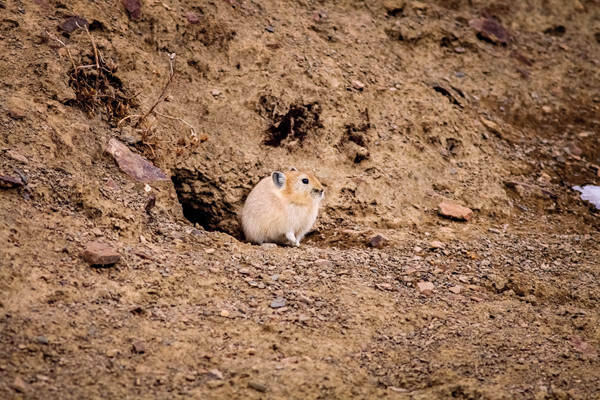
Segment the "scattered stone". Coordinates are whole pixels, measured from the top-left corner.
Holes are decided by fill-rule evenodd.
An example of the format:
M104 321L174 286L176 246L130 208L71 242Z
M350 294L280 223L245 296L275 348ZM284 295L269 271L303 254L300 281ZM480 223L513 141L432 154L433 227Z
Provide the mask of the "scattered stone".
M214 389L222 386L226 383L224 381L220 380L210 380L206 383L209 388Z
M0 188L13 188L20 187L24 185L23 181L19 178L17 178L5 175L0 175Z
M357 90L361 91L365 88L365 84L360 81L356 80L355 80L353 81L352 82L352 87Z
M213 97L217 97L221 95L221 91L217 89L213 89L212 91L211 89L211 94Z
M25 115L24 111L14 108L7 111L9 112L7 113L9 117L15 120L22 120L24 119L26 115Z
M472 210L468 208L454 203L447 202L443 202L438 205L438 213L442 216L452 219L460 220L469 221L473 214Z
M544 114L548 114L552 113L552 107L550 106L544 105L546 106L542 106L542 111Z
M252 272L247 268L241 268L238 270L240 274L244 275L248 275Z
M455 294L460 294L463 288L461 285L457 285L449 288L449 291Z
M488 41L495 44L507 44L510 38L508 31L496 20L491 18L477 18L469 21L469 25L479 34L477 36L481 39Z
M248 387L249 387L259 392L263 393L267 392L267 387L263 384L256 382L251 381L251 382L248 383Z
M265 29L267 31L271 33L274 33L275 32L275 28L273 26L269 25L270 26L266 26Z
M200 17L199 19L198 15L191 11L184 14L185 17L190 24L198 24L200 21Z
M420 293L426 295L430 295L433 293L433 289L435 288L434 284L431 282L420 281L417 283L417 287Z
M140 0L122 0L122 2L126 9L130 18L130 19L135 21L140 19L141 17L141 4Z
M67 33L71 33L77 29L82 29L89 26L88 22L85 18L78 16L72 16L60 24L58 28L63 31Z
M393 290L393 286L391 284L387 283L382 283L380 284L376 284L375 287L381 290L387 291L391 291Z
M226 318L230 316L230 312L227 310L221 310L220 315L220 316L225 317L226 317Z
M263 243L262 245L261 243L261 248L265 249L266 250L276 249L277 247L278 246L274 243Z
M117 263L121 257L117 250L111 246L100 242L93 241L88 243L83 253L83 259L91 265L111 265Z
M210 379L223 380L224 378L224 376L222 372L217 369L212 369L208 371L207 377Z
M120 353L118 349L110 349L106 351L106 356L110 358L114 358L115 357Z
M24 164L26 164L28 163L28 159L26 157L19 153L13 150L8 150L6 153L7 156L12 159L16 161L18 161Z
M284 298L278 297L271 302L270 305L271 308L275 309L283 307L287 304L287 302Z
M47 345L49 344L49 340L44 336L43 335L36 337L36 342L40 344Z
M483 125L492 133L498 136L498 137L502 137L502 133L501 133L499 125L492 121L485 118L480 119Z
M445 246L444 245L441 241L431 241L430 244L430 248L433 249L441 249Z
M368 246L374 248L381 249L386 246L388 242L387 238L383 236L378 234L370 238L368 242L367 243Z
M394 16L402 12L405 6L406 2L406 0L384 0L383 5L388 15Z
M106 151L114 157L120 169L134 179L144 183L150 183L156 181L168 180L167 176L159 169L142 156L134 153L123 143L116 139L112 138L109 142Z
M454 48L454 51L459 54L465 53L466 51L467 50L463 47L458 47Z
M133 343L132 348L134 352L134 353L141 354L146 352L146 347L144 342L142 341L137 341Z
M27 387L25 383L20 376L16 376L11 386L14 390L21 393L25 393L27 389Z

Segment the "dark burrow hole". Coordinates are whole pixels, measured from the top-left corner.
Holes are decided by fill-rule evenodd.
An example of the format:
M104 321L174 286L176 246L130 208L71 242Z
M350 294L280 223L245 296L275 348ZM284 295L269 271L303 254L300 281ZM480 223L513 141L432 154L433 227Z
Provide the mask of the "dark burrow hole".
M229 234L238 239L243 238L235 206L230 200L226 193L207 177L196 171L182 170L176 170L171 179L174 185L185 218L194 224L198 224L207 231L217 231Z

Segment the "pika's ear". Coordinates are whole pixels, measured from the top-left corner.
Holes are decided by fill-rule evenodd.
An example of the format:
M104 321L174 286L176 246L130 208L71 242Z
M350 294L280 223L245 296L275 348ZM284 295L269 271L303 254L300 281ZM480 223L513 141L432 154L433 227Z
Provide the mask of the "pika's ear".
M292 166L292 167L289 168L290 171L297 171L297 169L296 168Z
M272 173L272 178L274 183L277 188L281 188L285 185L286 179L285 175L282 172L276 171Z

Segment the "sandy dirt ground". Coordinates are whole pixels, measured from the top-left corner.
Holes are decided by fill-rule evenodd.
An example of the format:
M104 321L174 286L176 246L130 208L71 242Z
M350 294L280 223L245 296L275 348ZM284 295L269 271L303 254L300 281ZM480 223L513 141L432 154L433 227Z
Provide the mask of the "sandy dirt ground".
M0 397L8 399L78 398L321 399L599 399L600 391L600 212L580 198L573 185L600 184L600 4L597 0L450 1L265 1L0 0ZM243 242L238 216L248 191L265 175L293 166L314 171L327 190L317 225L299 247L257 246ZM81 254L94 240L111 246L121 259L113 266L91 266ZM441 201L469 207L473 213L468 222L445 218L438 213ZM117 144L136 155L125 161L110 151Z

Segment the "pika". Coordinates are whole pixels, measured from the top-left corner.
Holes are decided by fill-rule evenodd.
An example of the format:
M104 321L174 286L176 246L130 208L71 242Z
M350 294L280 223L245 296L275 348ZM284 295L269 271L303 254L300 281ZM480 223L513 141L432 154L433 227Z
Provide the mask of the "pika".
M255 186L246 199L241 216L242 227L247 240L253 243L258 244L269 242L299 246L300 242L313 225L317 217L320 203L324 196L324 189L318 179L311 173L298 171L293 168L285 173L277 171L273 172L270 177L265 177Z

